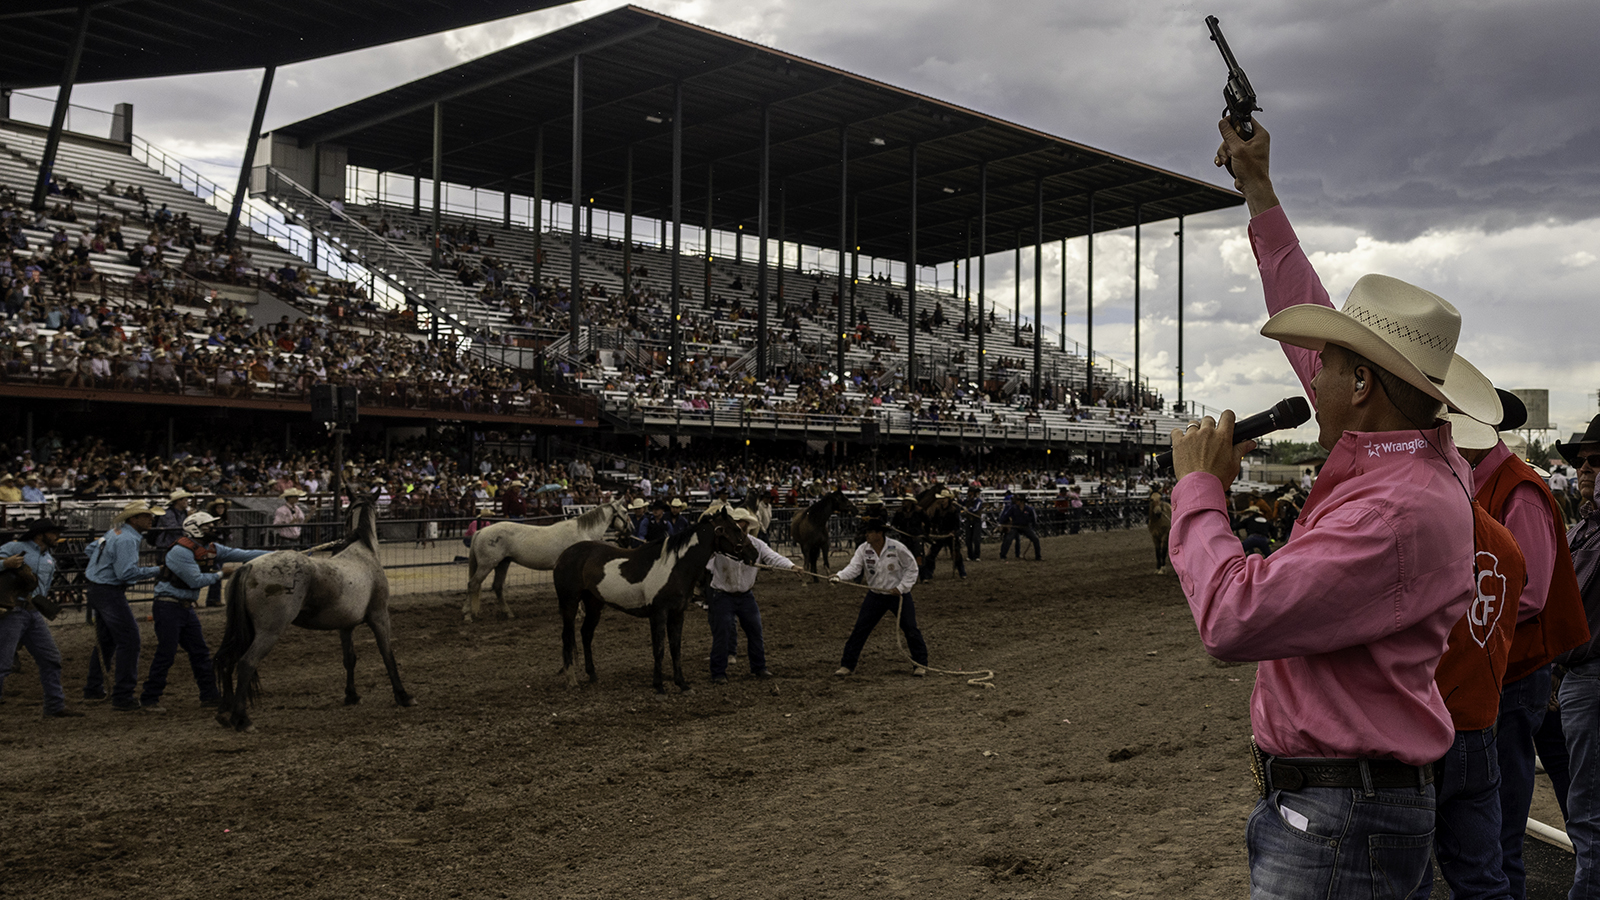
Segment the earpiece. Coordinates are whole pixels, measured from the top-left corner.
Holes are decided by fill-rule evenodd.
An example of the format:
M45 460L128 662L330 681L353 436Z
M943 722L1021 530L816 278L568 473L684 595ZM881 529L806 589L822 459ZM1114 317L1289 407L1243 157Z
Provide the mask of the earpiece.
M1355 383L1355 389L1360 390L1364 389L1365 385L1365 381L1358 379Z

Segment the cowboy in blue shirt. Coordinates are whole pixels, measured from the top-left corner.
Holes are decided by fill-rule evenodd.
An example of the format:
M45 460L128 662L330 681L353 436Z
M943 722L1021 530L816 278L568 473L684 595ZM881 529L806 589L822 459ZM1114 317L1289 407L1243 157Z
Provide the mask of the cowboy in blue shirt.
M210 652L194 609L202 589L221 582L223 575L216 567L249 561L273 551L236 549L214 542L216 529L221 520L207 512L196 512L186 518L182 526L183 534L165 555L162 570L156 584L152 612L158 645L139 701L145 710L160 710L159 702L166 686L168 674L180 646L187 654L198 686L201 706L216 706L219 698Z
M143 537L163 510L151 507L143 501L135 501L119 512L103 537L90 545L85 576L88 582L87 601L95 616L98 652L92 654L84 696L86 700L102 700L107 698L102 658L113 659L115 675L111 693L113 708L119 711L138 711L142 708L135 698L140 647L139 627L126 598L126 589L137 582L156 577L160 567L137 565Z
M691 529L694 525L685 513L687 506L686 502L680 498L674 498L670 503L670 510L667 520L669 524L669 532L672 536Z
M1005 532L1000 551L1000 560L1005 560L1012 543L1016 545L1018 559L1022 558L1022 538L1027 537L1033 544L1036 560L1041 559L1040 542L1035 528L1038 518L1037 511L1028 505L1025 497L1019 493L1015 493L1010 496L1011 502L1002 513L998 522L1003 526L1010 526Z
M56 562L50 549L60 538L63 526L50 520L40 519L28 526L19 539L0 546L0 565L9 570L26 565L37 578L37 587L26 597L18 596L14 607L0 615L0 689L12 668L19 645L25 647L38 665L44 699L44 715L48 718L78 717L84 714L66 708L61 678L61 657L45 618L33 605L34 598L47 598L56 569Z

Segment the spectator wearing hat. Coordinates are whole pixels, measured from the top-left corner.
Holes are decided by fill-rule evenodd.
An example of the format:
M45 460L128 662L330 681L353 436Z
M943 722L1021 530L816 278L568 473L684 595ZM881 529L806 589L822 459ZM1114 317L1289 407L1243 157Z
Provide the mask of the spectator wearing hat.
M142 500L129 504L114 517L111 527L100 539L90 545L86 572L88 605L95 615L97 645L100 652L92 654L84 697L89 700L104 700L107 696L102 660L114 661L114 678L110 694L113 708L119 711L138 711L142 709L136 698L140 644L139 627L126 598L126 588L158 575L160 566L138 566L140 546L155 520L165 510L151 507Z
M41 487L40 480L37 474L30 473L23 479L24 483L21 492L21 501L25 503L45 503L45 497Z
M22 501L22 493L14 475L8 473L0 477L0 503L18 503Z
M78 717L83 713L66 708L61 675L61 656L45 618L35 606L34 601L48 597L56 569L52 548L59 540L63 529L59 523L43 518L33 521L16 540L0 546L0 566L9 571L27 565L36 580L33 590L17 597L14 606L0 614L0 696L7 675L11 672L19 647L27 650L38 666L43 696L43 711L46 718Z
M635 537L640 545L665 540L671 533L667 515L670 508L665 500L659 500L651 504L648 511L639 521L636 526Z
M1576 521L1566 534L1591 638L1556 659L1556 664L1567 668L1559 689L1560 718L1569 756L1570 787L1567 794L1566 825L1577 858L1572 897L1600 897L1600 513L1595 494L1596 473L1600 471L1600 416L1593 418L1584 433L1575 435L1570 443L1556 442L1556 449L1567 462L1576 467L1579 502Z
M965 538L967 558L973 561L980 559L983 524L983 512L986 502L982 496L980 487L975 484L968 487L966 496L961 504L963 531Z
M961 549L958 540L962 525L960 508L956 505L954 493L946 488L939 491L933 503L925 514L928 522L928 543L921 567L921 580L928 581L934 577L935 563L941 550L948 550L958 577L963 580L967 577Z
M920 677L926 674L928 651L916 619L915 606L910 593L918 578L917 560L906 545L887 536L887 524L881 519L872 519L865 524L867 539L858 546L850 563L829 579L833 583L864 578L868 590L859 609L856 623L846 642L836 676L845 677L854 673L867 638L885 614L895 613L914 663L912 675Z
M186 518L180 539L165 555L155 587L152 608L157 645L140 697L141 708L154 712L166 711L159 705L166 688L168 673L180 648L188 655L202 706L216 706L219 698L212 660L195 608L201 589L221 582L224 573L217 568L232 566L266 555L270 550L240 550L216 543L212 529L219 520L205 512L197 512Z
M680 497L674 497L669 504L670 511L668 517L670 535L675 535L691 529L693 525L686 513L688 504Z
M302 533L302 527L306 521L306 510L298 501L306 493L297 487L290 487L281 494L282 504L275 510L273 522L276 538L280 546L292 547L299 544Z
M166 510L156 521L150 533L150 542L161 555L171 548L182 534L182 523L189 513L189 501L194 495L179 487L170 493Z
M712 636L710 663L711 682L718 685L727 683L727 667L737 642L736 623L745 633L751 675L763 678L772 677L766 663L761 615L752 590L759 571L753 566L721 554L715 554L706 566L711 575L708 593L708 622ZM734 508L729 514L740 525L757 551L759 564L784 569L796 569L792 561L778 554L753 534L759 527L759 518L748 509Z
M1037 511L1028 503L1026 497L1019 492L1011 495L1010 502L999 518L999 523L1004 531L999 556L1002 561L1007 559L1009 550L1014 543L1017 549L1017 558L1022 559L1022 539L1026 538L1032 542L1036 560L1041 559L1041 547L1036 528L1038 517Z
M526 484L520 479L510 482L501 492L502 514L508 520L519 521L527 516L526 503L522 491Z

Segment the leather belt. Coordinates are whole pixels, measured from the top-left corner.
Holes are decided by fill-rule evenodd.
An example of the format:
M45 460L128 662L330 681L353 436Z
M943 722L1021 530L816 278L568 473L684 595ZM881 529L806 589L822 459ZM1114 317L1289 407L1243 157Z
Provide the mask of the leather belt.
M1435 780L1432 764L1416 766L1392 759L1318 758L1283 758L1270 756L1258 748L1251 739L1252 769L1259 789L1264 796L1268 786L1275 790L1296 790L1308 787L1343 788L1410 788L1420 790Z

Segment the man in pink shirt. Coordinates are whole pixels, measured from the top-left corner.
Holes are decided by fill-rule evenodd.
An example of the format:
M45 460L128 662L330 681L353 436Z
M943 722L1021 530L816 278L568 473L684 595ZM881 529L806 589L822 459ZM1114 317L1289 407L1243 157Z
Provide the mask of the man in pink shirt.
M1253 898L1407 896L1427 872L1435 818L1432 764L1454 743L1454 723L1433 679L1448 633L1474 597L1471 470L1451 443L1449 426L1438 420L1446 406L1497 423L1503 410L1490 382L1453 352L1460 331L1460 314L1440 297L1396 279L1371 274L1358 280L1342 310L1334 309L1275 197L1269 174L1270 135L1259 125L1248 143L1224 120L1217 164L1229 165L1253 215L1249 231L1271 316L1261 333L1279 341L1317 409L1320 442L1330 453L1289 541L1270 557L1246 556L1229 527L1225 495L1253 441L1234 446L1232 411L1173 432L1174 473L1171 557L1205 645L1219 659L1260 661L1250 710L1261 795L1247 828Z

